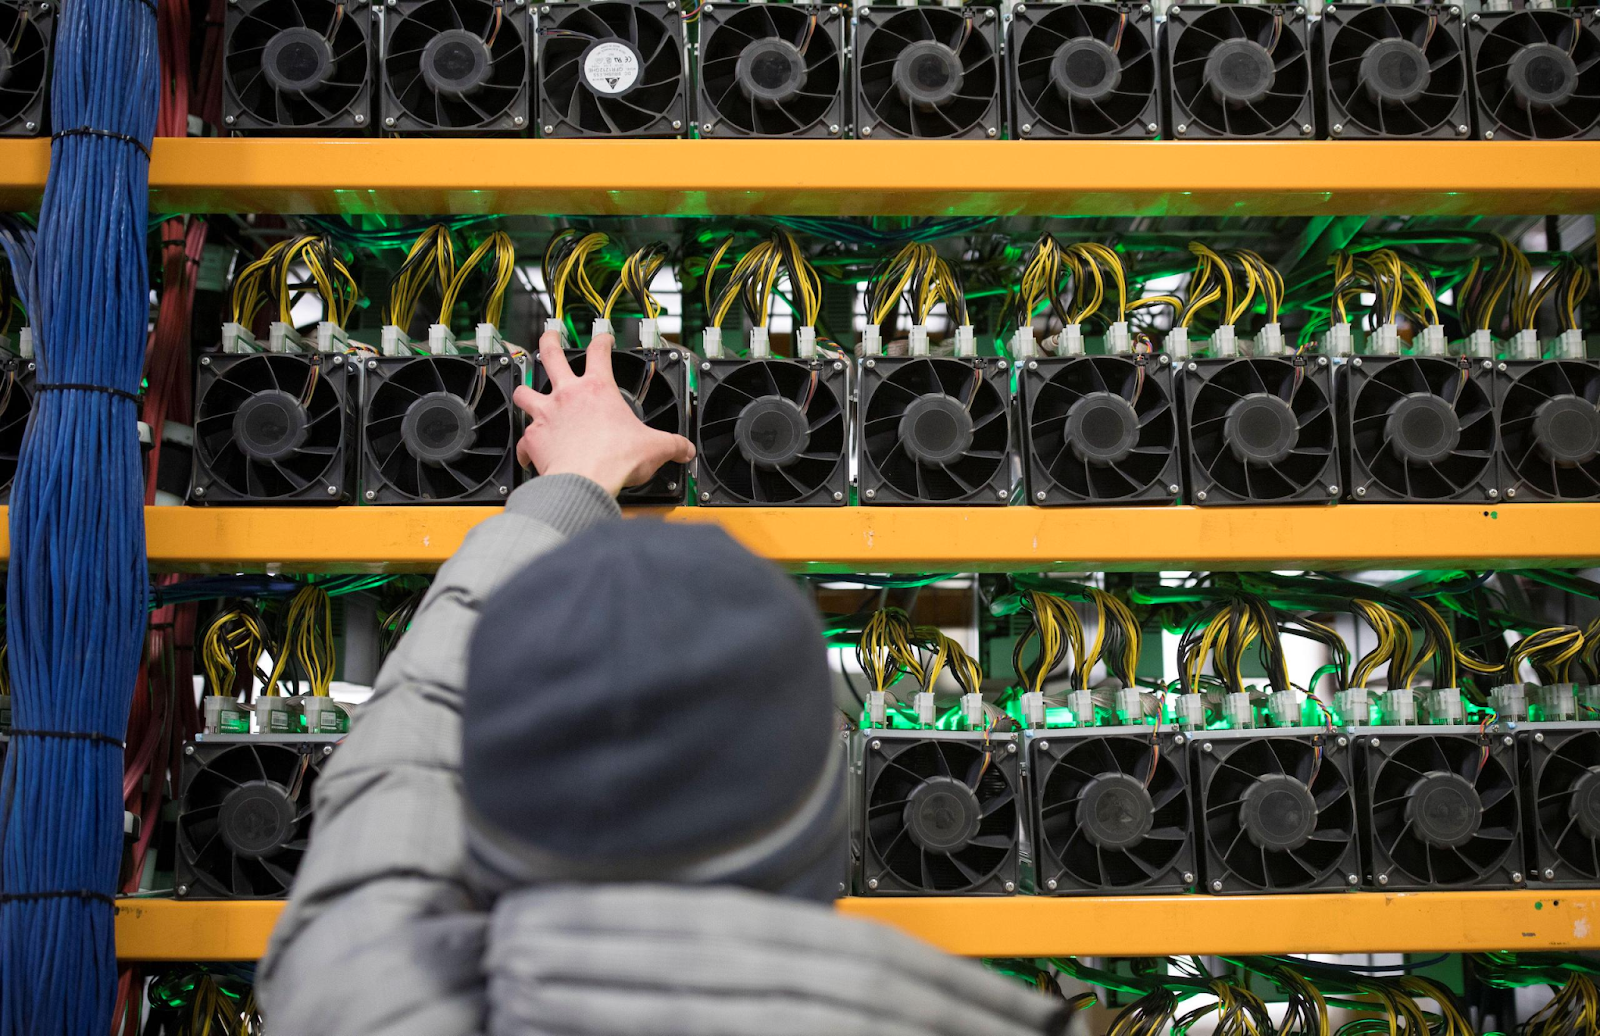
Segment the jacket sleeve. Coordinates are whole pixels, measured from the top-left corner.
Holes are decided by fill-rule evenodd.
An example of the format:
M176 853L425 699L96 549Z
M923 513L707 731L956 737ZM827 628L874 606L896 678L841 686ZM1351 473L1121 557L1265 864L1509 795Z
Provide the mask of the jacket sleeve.
M274 1030L304 1036L469 1036L483 1030L485 1009L482 964L488 918L470 896L464 877L464 824L460 776L460 718L468 645L481 605L505 579L541 554L596 522L621 516L616 503L596 484L577 475L540 477L510 495L504 512L478 525L440 570L409 631L379 674L371 701L361 709L355 727L329 761L314 790L315 831L258 977L263 1006Z

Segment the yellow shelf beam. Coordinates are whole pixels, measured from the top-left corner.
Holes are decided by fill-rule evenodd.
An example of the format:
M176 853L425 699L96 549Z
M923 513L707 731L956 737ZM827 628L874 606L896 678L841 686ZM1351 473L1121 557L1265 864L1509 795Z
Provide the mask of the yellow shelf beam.
M849 914L889 924L952 953L973 957L1150 956L1173 954L1350 953L1600 950L1600 892L1507 892L1355 893L1245 897L1180 896L1176 897L845 899L838 908ZM116 919L117 952L121 959L153 961L234 961L259 959L283 904L273 901L207 902L142 899L121 901Z
M1600 208L1600 147L1586 142L1129 141L547 140L168 138L156 142L150 172L150 206L156 212L296 212L301 213L683 215L1309 215L1374 214L1439 215L1588 213ZM0 141L0 209L33 209L39 204L49 163L48 140Z
M1348 505L1328 507L1234 508L1159 507L1046 509L1027 507L678 508L635 512L674 521L716 522L756 552L791 570L818 572L891 572L1092 570L1096 571L1404 568L1589 567L1600 563L1600 504L1525 504L1490 507L1470 505ZM327 508L224 508L158 507L145 510L149 559L159 571L418 572L433 570L455 551L470 528L499 511L493 507L372 507ZM3 527L0 523L0 560L9 555Z

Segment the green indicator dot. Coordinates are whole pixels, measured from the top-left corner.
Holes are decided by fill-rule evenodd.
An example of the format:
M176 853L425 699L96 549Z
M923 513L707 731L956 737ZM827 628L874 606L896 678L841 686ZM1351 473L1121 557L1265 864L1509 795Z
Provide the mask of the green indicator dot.
M1543 905L1541 901L1536 901L1534 907L1535 910L1542 910Z

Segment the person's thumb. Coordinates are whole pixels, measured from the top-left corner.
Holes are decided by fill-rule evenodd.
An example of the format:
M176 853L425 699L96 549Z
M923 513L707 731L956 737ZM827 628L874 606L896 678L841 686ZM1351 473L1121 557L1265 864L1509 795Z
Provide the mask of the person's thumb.
M681 463L689 463L694 459L696 452L694 445L690 440L680 435L670 435L672 451L669 456L670 461Z

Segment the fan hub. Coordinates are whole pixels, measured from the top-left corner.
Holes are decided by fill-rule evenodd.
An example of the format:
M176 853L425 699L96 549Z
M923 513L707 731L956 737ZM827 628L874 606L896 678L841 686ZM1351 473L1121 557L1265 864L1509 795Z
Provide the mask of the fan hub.
M1141 781L1129 774L1119 773L1105 773L1097 776L1084 788L1077 810L1077 821L1085 836L1091 843L1100 848L1119 850L1131 848L1141 843L1152 828L1154 809L1151 797Z
M1569 811L1584 836L1591 840L1600 840L1600 766L1592 766L1573 783Z
M261 72L275 91L302 94L322 85L330 77L334 64L332 45L321 34L307 27L292 27L281 30L271 37L261 55Z
M1306 844L1316 827L1318 809L1310 790L1298 780L1286 774L1269 774L1258 778L1241 795L1240 822L1251 841L1259 848L1277 851L1292 851Z
M912 840L923 850L940 853L948 853L964 846L977 835L982 819L981 807L974 792L963 783L951 777L935 776L927 778L911 792L904 808L903 819Z
M1429 845L1440 848L1458 848L1472 839L1481 824L1482 800L1471 782L1456 773L1433 769L1425 773L1410 785L1404 817L1420 839Z
M1563 49L1547 42L1539 42L1522 46L1515 54L1507 67L1507 81L1518 102L1525 108L1548 108L1560 105L1573 95L1577 88L1578 70L1574 59Z
M638 51L627 42L613 37L594 41L585 51L580 61L584 80L591 89L602 96L615 97L632 92L640 77L643 61Z
M741 454L756 467L766 470L777 470L793 462L809 445L810 435L807 418L797 403L782 396L768 395L756 399L744 407L736 421L734 435Z
M1091 37L1079 37L1067 41L1057 48L1051 63L1051 83L1058 94L1065 100L1089 103L1101 101L1111 96L1121 83L1122 71L1118 55L1108 44Z
M442 465L456 462L476 440L473 414L464 401L447 392L438 391L427 394L411 403L402 418L401 432L408 451L424 463Z
M1295 415L1289 404L1279 397L1270 393L1256 392L1245 396L1228 407L1224 423L1224 437L1235 457L1243 463L1264 467L1278 463L1286 458L1298 443L1298 427Z
M296 812L295 804L285 788L275 782L258 780L245 783L233 789L224 797L219 814L219 834L231 853L237 856L257 859L278 851L291 839L294 832Z
M1360 63L1360 79L1374 101L1391 105L1404 105L1416 100L1428 89L1431 78L1428 60L1422 49L1406 38L1385 38L1375 42L1365 50Z
M271 462L290 456L304 444L309 431L309 418L298 398L278 388L254 393L236 411L232 424L234 439L246 456L253 460Z
M941 466L959 459L972 445L974 434L973 420L966 407L953 397L940 393L920 396L907 407L899 423L899 435L905 450L914 461L925 466Z
M1586 464L1600 454L1600 408L1577 396L1565 394L1543 402L1536 408L1532 425L1534 438L1542 454L1548 459L1561 466L1570 467Z
M422 52L420 64L423 77L431 92L460 99L475 92L488 82L492 66L490 50L484 39L463 29L451 28L440 32L427 43Z
M1102 466L1118 463L1127 458L1138 443L1140 428L1137 414L1131 404L1120 395L1107 391L1097 391L1088 394L1071 405L1066 416L1065 435L1075 454L1085 461Z
M743 94L748 98L768 106L777 106L795 97L805 85L806 77L805 61L799 49L787 40L776 38L762 38L752 42L741 50L735 66L735 78Z
M931 40L919 40L904 48L895 60L892 73L893 83L906 104L926 109L933 109L951 100L961 89L964 79L961 60L954 50L942 43Z
M1273 59L1267 49L1250 39L1231 38L1219 42L1207 58L1204 68L1204 78L1219 101L1235 106L1243 106L1257 103L1264 99L1273 87L1276 75Z
M1448 458L1460 442L1460 420L1449 402L1429 392L1415 392L1404 396L1390 407L1384 430L1395 451L1406 461L1417 464L1433 464Z

